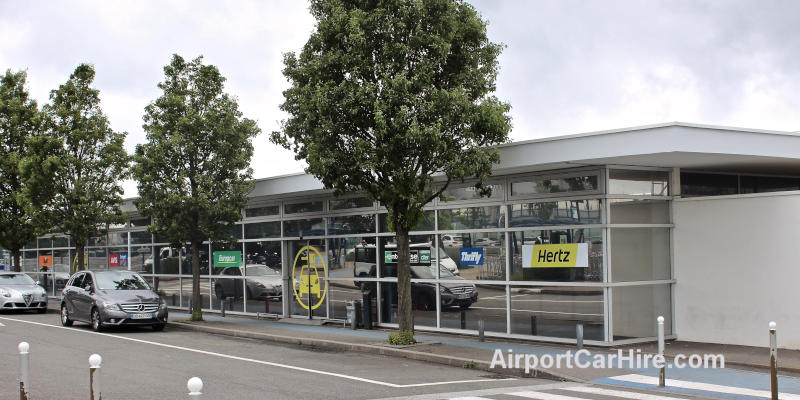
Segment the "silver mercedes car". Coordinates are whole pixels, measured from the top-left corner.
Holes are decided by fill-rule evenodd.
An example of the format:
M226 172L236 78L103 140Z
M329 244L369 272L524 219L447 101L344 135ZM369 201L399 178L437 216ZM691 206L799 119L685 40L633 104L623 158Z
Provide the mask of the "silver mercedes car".
M47 311L48 297L44 288L40 286L29 276L23 273L3 272L0 275L0 310L35 310L40 313L44 313Z

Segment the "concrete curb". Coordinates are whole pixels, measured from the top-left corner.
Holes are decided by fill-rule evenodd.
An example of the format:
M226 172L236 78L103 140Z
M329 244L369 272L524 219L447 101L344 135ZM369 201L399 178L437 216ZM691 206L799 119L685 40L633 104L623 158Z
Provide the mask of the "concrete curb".
M490 362L445 355L427 353L408 349L393 348L377 345L351 343L325 339L296 337L249 331L206 326L196 323L170 322L168 327L178 329L214 334L275 342L314 348L322 348L330 350L348 351L382 355L446 365L455 367L470 368L489 372L498 373L520 377L542 378L560 381L565 381L585 383L585 381L577 378L545 370L537 369L526 375L524 369L505 369L500 372L490 368Z

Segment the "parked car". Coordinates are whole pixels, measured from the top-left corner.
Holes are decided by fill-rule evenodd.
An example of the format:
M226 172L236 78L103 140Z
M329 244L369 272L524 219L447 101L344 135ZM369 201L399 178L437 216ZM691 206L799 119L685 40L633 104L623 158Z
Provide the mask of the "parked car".
M69 327L76 321L90 323L93 330L100 331L107 327L126 325L149 325L156 331L162 331L167 324L168 312L166 303L139 274L131 271L81 271L73 275L62 292L61 311L61 324Z
M359 245L355 247L355 260L354 277L375 277L376 266L375 262L376 258L376 251L374 243L367 245ZM441 248L439 248L438 257L435 248L428 242L424 243L414 243L410 244L410 250L415 251L430 249L431 257L430 263L433 265L439 264L450 271L454 275L459 275L458 267L455 261ZM396 244L389 244L384 247L384 251L393 251L397 249ZM387 265L382 254L380 260L382 268ZM393 265L396 263L388 263L388 265ZM388 276L384 272L384 276Z
M282 294L282 280L280 272L277 271L264 265L252 264L247 264L246 270L242 267L227 267L220 271L219 276L242 277L244 271L246 274L246 291L248 299L256 299L281 298ZM242 298L242 281L239 279L223 279L214 279L214 287L215 293L218 299L222 299L227 297Z
M439 285L441 307L458 307L464 309L468 308L473 304L478 301L478 294L477 287L473 284L469 283L451 282L442 282ZM412 282L411 287L413 306L421 310L431 311L436 309L436 286L434 283L422 282ZM434 263L429 266L421 265L411 265L411 279L435 279L436 267ZM463 278L455 275L449 270L442 266L439 271L441 280L463 280Z
M488 238L481 238L474 241L473 244L476 247L492 247L499 246L501 241Z
M22 273L4 272L0 274L0 310L35 310L40 313L45 313L47 310L48 297L44 288L42 287L29 276Z
M449 234L441 235L441 243L443 247L450 248L459 248L463 246L463 241L461 237Z

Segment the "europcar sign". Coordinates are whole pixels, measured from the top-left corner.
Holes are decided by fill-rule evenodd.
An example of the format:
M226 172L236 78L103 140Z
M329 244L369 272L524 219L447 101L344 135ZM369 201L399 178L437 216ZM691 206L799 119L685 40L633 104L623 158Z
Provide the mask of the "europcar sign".
M588 267L588 243L574 243L570 244L548 244L522 245L522 264L523 268L584 268Z
M218 268L234 266L242 266L242 253L239 251L215 251L213 253L214 267Z

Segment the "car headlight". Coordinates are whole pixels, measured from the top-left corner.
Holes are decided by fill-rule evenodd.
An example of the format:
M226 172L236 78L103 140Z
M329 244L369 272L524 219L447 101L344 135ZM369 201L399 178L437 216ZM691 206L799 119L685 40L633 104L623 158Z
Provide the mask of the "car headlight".
M166 306L166 302L163 297L160 297L159 300L159 307L161 308L165 308Z
M102 304L103 306L106 310L117 311L121 310L121 309L116 303L110 302L105 302L105 300Z
M439 287L440 293L445 294L449 294L450 292L451 291L447 288L443 286L441 286Z
M0 288L0 295L2 295L4 297L11 297L11 293L8 290Z

